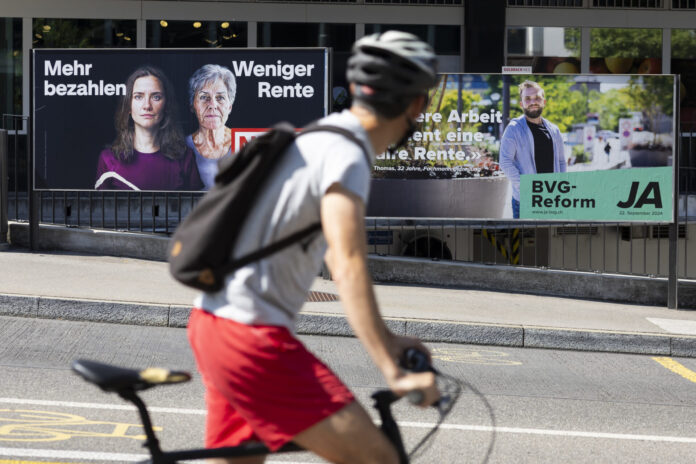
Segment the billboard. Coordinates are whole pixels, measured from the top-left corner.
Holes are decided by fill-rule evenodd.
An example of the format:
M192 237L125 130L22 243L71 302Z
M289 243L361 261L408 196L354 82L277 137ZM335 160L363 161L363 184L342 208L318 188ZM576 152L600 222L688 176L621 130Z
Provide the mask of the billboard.
M406 145L378 156L375 166L368 215L380 217L408 217L607 221L668 221L672 220L673 166L675 154L675 75L523 75L443 74L430 96L428 106L419 118L416 129Z
M111 50L95 49L33 50L34 181L36 190L93 190L200 191L210 187L220 159L233 154L243 143L261 133L278 121L285 120L299 127L328 114L329 50L324 48L276 49L167 49Z

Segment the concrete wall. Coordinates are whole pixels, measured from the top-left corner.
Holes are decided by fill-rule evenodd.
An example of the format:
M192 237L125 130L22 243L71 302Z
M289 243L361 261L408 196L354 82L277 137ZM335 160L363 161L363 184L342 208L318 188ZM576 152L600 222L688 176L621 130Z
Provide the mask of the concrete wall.
M465 288L593 299L628 303L667 306L667 280L663 278L638 277L588 272L554 271L541 269L491 265L397 257L383 257L371 255L369 263L372 276L375 281ZM39 249L80 252L155 260L166 260L168 238L158 235L103 231L79 228L66 228L61 226L41 225L39 233ZM696 282L682 281L679 288L679 307L696 309ZM10 222L10 243L16 246L29 247L29 228L27 223Z

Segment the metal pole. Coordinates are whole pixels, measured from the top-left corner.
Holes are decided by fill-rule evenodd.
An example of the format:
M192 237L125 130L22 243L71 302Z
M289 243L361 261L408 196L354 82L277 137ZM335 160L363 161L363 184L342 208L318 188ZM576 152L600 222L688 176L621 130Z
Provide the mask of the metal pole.
M7 131L5 130L0 130L0 246L7 243L8 231L8 178L8 174Z
M673 216L672 220L669 225L668 280L668 309L678 309L678 230L679 176L679 158L681 139L681 130L679 108L679 75L676 75L674 87L675 97L674 125L676 138L673 149L674 153L672 164L673 164L673 196L672 200Z
M34 117L33 109L34 107L34 87L32 78L34 70L34 56L32 51L29 61L29 73L31 85L29 87L29 103L30 113L27 119L27 175L28 216L29 222L29 247L32 251L38 249L39 235L39 225L41 218L41 193L34 191Z
M29 117L27 130L28 136L28 146L31 147L27 151L27 185L29 224L29 246L30 250L34 251L39 249L39 226L41 219L41 192L34 191L34 161L33 152L34 148L33 135L33 121Z

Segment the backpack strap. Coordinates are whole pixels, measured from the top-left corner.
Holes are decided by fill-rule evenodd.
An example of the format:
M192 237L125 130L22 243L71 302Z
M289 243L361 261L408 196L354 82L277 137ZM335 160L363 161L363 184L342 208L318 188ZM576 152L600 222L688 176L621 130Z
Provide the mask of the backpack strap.
M271 255L321 230L321 223L317 222L310 225L280 240L258 250L226 264L223 269L223 276L246 265Z

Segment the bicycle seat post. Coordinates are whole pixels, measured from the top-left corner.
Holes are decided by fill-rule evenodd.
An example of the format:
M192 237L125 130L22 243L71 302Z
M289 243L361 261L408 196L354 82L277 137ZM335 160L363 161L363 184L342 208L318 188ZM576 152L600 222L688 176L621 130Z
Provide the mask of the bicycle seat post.
M372 395L374 401L374 406L377 410L380 416L381 422L381 429L397 450L400 464L409 464L409 460L405 450L400 432L397 424L391 412L391 404L401 399L388 390L383 390L377 392Z
M136 407L140 416L143 427L147 438L143 446L149 450L152 458L152 464L164 463L162 450L159 445L159 442L155 435L150 417L146 407L142 399L137 395L133 389L124 389L117 392L120 397L127 401L133 403Z

